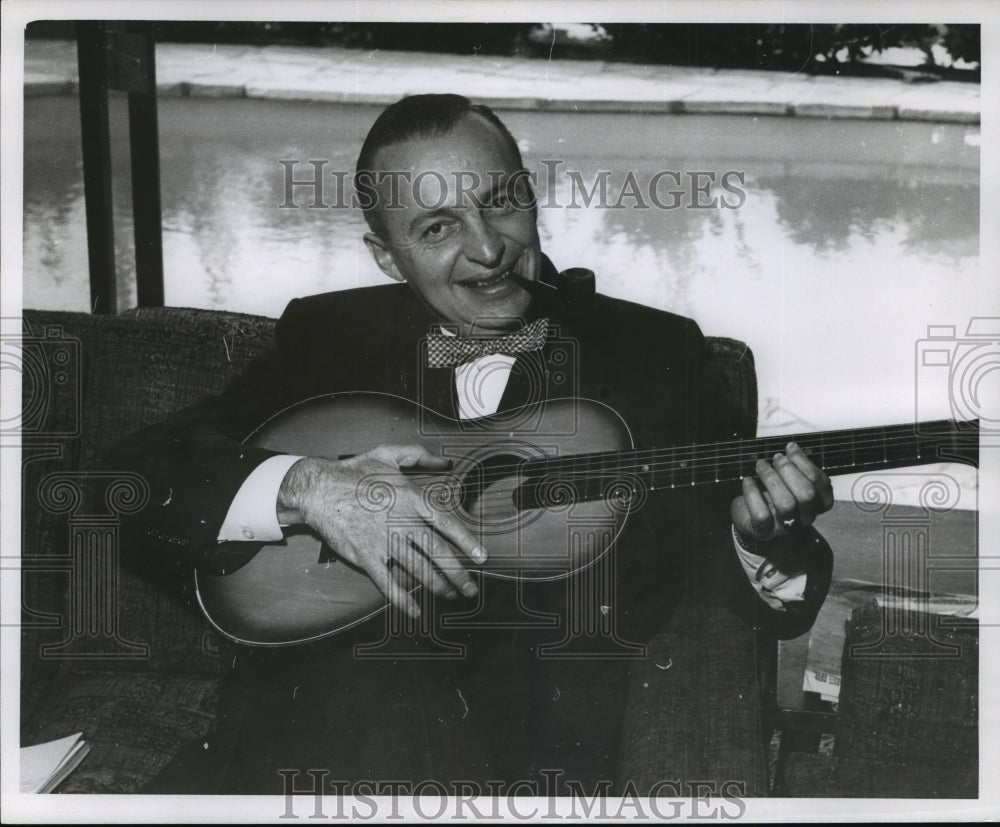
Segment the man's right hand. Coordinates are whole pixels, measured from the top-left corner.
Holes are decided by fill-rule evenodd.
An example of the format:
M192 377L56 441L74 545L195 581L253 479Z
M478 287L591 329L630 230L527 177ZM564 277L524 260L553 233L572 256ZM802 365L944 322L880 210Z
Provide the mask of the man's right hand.
M288 470L279 490L277 512L280 524L307 524L344 559L363 569L394 606L417 618L420 607L389 568L390 556L418 582L439 596L457 597L456 589L472 598L478 589L460 560L459 553L480 564L486 560L486 552L456 516L427 502L421 490L407 479L402 469L441 472L451 467L448 459L434 456L421 446L381 446L365 454L339 461L311 458L300 459ZM387 525L390 512L393 517L426 522L431 531L416 531L391 543L390 531L400 531ZM372 484L390 484L395 498L389 508L375 508L364 502Z

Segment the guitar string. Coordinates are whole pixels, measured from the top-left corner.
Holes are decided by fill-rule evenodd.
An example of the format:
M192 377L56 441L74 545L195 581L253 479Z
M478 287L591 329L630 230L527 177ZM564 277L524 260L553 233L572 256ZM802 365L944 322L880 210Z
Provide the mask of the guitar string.
M709 448L685 451L681 449L661 449L643 452L604 452L566 457L527 458L512 464L502 464L488 467L486 475L498 477L527 470L536 471L542 475L546 473L569 475L618 472L635 469L648 474L669 465L675 470L691 470L696 472L706 466L700 465L681 466L693 459L715 459L720 469L730 470L748 464L764 454L755 441L759 450L752 454L745 451L727 452L714 451ZM885 447L883 453L888 461L900 461L911 458L918 459L920 453L887 456L901 446L914 452L924 440L908 437L835 443L827 443L822 446L822 453L833 455L849 451L853 454L868 452L871 448ZM648 454L665 458L647 462L643 461ZM855 460L847 465L869 464ZM428 478L441 478L439 474L432 475L426 474Z
M726 443L718 443L636 451L600 452L562 457L526 457L515 462L489 466L488 474L509 474L526 470L525 466L537 465L542 473L546 470L572 474L575 468L581 468L583 473L637 468L644 472L665 466L679 466L680 462L688 463L692 460L716 459L720 465L732 464L744 465L770 453L761 449L761 443L770 442L770 438ZM890 437L873 436L860 439L845 439L837 442L826 440L820 445L807 447L828 454L868 452L874 448L885 447L884 454L899 447L916 450L923 443L931 441L940 442L940 437L908 434ZM439 477L447 473L425 475L429 478ZM887 457L896 461L910 457ZM802 435L796 441L806 442ZM848 464L863 464L856 461ZM414 474L410 478L422 475Z
M760 443L768 440L756 440L694 446L686 451L682 448L658 449L641 452L607 452L603 453L571 457L529 460L545 466L562 464L554 469L546 469L537 477L528 477L544 481L547 474L561 476L580 493L585 493L589 483L599 479L610 478L601 493L605 498L616 482L615 477L625 471L633 471L641 462L633 460L622 462L622 456L661 455L673 455L671 459L642 464L641 472L652 476L665 466L691 474L691 482L661 484L660 489L685 488L695 484L731 481L740 478L740 474L732 475L751 460L744 451L726 454L720 454L712 449L725 446L754 447L759 449ZM911 431L892 437L880 436L843 438L836 441L824 440L822 450L824 454L835 454L842 451L864 452L873 447L883 447L887 461L899 462L911 459L918 459L920 455L888 456L890 450L901 446L912 449L917 448L920 442L927 441L928 435L915 435ZM525 469L522 461L515 464L492 466L484 474L486 486ZM493 491L486 489L478 498L479 512L488 516L487 501L506 504L511 500L511 491ZM677 456L698 457L713 456L717 460L711 470L695 465L678 468ZM413 474L408 477L418 481L424 479L429 483L447 476L443 474ZM595 457L602 457L602 464L594 468ZM493 513L508 512L510 508L504 507ZM694 479L699 472L704 477L699 480ZM855 461L847 466L862 464Z

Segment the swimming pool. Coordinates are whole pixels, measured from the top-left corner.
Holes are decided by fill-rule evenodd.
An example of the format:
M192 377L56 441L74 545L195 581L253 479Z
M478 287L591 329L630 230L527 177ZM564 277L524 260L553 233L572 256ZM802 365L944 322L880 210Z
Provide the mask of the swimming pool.
M972 125L759 116L509 112L502 115L521 142L528 168L550 177L539 214L543 247L558 267L587 266L597 272L599 290L697 318L706 333L747 340L757 356L763 429L794 431L907 421L914 419L915 347L930 325L957 325L959 336L983 300L979 261L979 126ZM288 207L282 161L294 161L298 180L312 175L307 160L325 160L325 171L348 171L378 107L237 99L165 98L159 102L166 303L274 315L294 296L383 282L360 238L364 227L360 211L318 206L304 187L293 192L297 208ZM89 305L77 100L70 96L25 99L24 307L84 310ZM115 145L117 247L122 307L132 302L131 206L125 141ZM660 173L659 204L618 197L631 170L642 190ZM577 180L588 189L603 177L609 188L605 204L585 206ZM692 198L691 173L714 175L715 186ZM693 199L739 201L735 189L743 192L736 209L692 207ZM678 180L687 191L685 205L671 209L668 192ZM113 101L113 133L123 136L122 100ZM333 176L329 176L321 201L337 203ZM727 190L720 185L723 173L738 173ZM948 416L945 394L940 409L919 414Z

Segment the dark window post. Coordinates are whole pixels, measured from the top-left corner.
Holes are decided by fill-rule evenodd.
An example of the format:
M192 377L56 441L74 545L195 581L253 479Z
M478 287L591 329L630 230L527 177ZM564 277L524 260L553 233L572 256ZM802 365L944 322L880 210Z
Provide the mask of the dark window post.
M142 307L161 307L164 300L159 154L156 88L154 31L152 23L128 23L125 33L116 36L124 66L115 88L128 91L131 171L137 290L137 306Z
M116 313L116 291L110 145L107 93L107 54L105 33L99 21L77 21L77 34L82 150L92 311L96 313Z
M116 313L116 297L109 127L108 122L107 88L128 92L130 149L137 291L137 303L139 307L162 306L164 302L154 31L151 23L109 24L95 21L77 22L82 136L92 305L95 312Z

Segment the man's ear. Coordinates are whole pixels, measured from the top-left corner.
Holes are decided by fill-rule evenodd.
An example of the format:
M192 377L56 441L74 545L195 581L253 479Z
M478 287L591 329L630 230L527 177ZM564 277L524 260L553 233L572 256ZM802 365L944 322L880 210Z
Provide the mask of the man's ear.
M405 281L405 277L399 270L387 243L377 234L373 232L366 232L363 237L365 243L379 268L389 277L398 281Z

